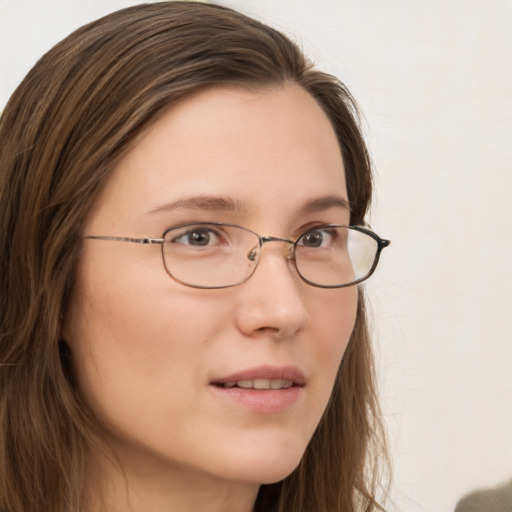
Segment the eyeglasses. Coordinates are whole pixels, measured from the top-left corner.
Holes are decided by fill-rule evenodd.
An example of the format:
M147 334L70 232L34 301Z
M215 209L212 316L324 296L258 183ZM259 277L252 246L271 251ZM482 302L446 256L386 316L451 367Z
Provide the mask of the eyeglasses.
M171 227L164 232L161 238L130 238L114 236L84 236L88 239L118 241L152 245L161 244L163 261L167 273L175 280L189 287L211 289L232 287L244 283L252 276L259 262L263 245L269 242L282 242L289 245L287 259L293 263L300 277L309 285L326 288L339 288L359 284L371 276L377 265L382 250L391 243L383 239L369 229L359 226L325 225L315 227L307 231L294 240L269 236L262 236L246 228L237 225L213 222L187 224Z

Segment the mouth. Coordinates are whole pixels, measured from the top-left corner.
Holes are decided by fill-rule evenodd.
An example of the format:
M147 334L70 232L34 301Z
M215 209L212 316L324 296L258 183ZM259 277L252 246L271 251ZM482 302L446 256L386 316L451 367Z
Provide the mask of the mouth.
M306 377L301 370L293 366L279 367L265 365L258 367L240 371L215 380L211 384L213 392L225 403L235 407L240 407L258 414L266 414L283 413L288 410L292 410L294 405L299 402L304 394L303 389L306 385Z
M214 385L223 388L240 388L245 389L268 390L274 390L287 389L297 384L294 381L285 379L277 379L255 378L253 379L247 379L235 381L229 381L221 383L214 383Z
M295 366L277 367L265 365L258 367L240 371L224 377L214 380L211 384L216 387L223 389L260 390L286 390L295 387L301 388L305 386L306 380L304 373Z

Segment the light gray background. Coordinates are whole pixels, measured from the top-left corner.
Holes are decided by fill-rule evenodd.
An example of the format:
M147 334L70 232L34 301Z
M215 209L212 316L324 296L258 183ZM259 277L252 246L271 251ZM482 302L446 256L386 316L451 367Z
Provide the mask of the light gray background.
M451 512L458 498L475 487L495 485L512 477L512 306L512 207L509 200L512 190L512 2L508 0L383 0L225 0L223 4L235 7L294 36L320 66L341 77L353 91L365 115L365 126L376 168L376 198L371 217L377 232L394 240L383 256L377 275L367 284L374 314L383 405L394 458L393 502L389 509L407 512ZM140 2L124 0L0 0L0 109L14 88L41 54L76 27L110 11Z

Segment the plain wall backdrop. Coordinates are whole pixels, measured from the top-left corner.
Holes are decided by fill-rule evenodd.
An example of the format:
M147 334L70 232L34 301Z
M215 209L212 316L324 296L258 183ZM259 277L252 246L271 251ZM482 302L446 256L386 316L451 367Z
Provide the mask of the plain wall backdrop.
M384 252L376 276L366 285L371 299L383 406L394 458L393 502L388 509L409 512L451 512L457 500L474 488L496 485L512 478L512 204L512 2L508 0L434 0L418 2L407 0L226 0L221 2L262 20L291 35L322 68L340 77L350 88L360 104L376 171L376 196L372 212L372 222L379 235L393 239L391 247ZM140 2L119 0L0 0L0 110L25 73L46 50L77 27L108 12Z

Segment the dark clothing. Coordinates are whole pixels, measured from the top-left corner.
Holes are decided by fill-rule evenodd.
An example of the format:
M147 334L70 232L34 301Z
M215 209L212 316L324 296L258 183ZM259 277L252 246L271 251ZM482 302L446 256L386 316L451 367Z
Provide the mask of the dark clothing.
M512 481L491 489L480 490L472 493L460 500L457 505L454 512L512 512Z

